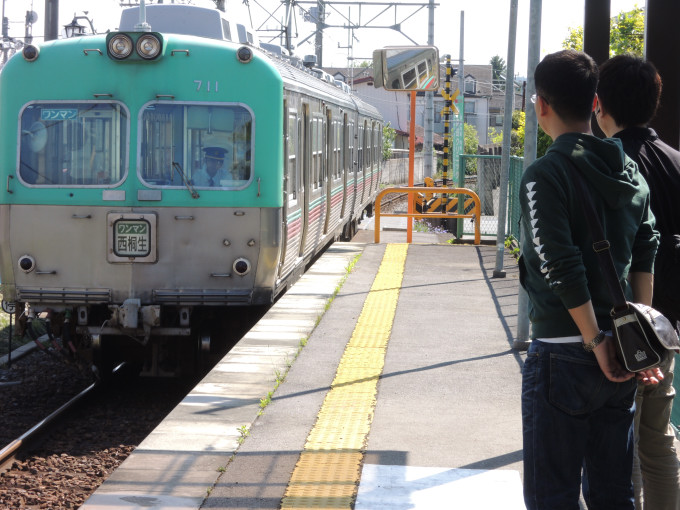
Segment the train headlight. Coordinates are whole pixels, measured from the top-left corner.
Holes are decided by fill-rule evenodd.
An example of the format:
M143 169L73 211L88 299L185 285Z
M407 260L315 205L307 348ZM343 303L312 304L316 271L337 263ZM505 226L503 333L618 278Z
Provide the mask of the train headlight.
M23 272L28 273L34 270L36 265L35 259L31 256L27 254L23 254L25 255L20 256L18 260L18 266Z
M237 57L240 63L248 63L252 60L253 56L253 52L250 47L243 46L237 50Z
M245 276L250 272L251 268L251 264L249 260L245 258L239 258L234 261L233 265L233 269L234 273L240 276Z
M156 58L161 51L162 45L159 39L155 36L151 34L145 34L140 37L137 42L136 47L138 55L144 59L149 60Z
M164 40L161 34L156 32L110 32L106 38L107 52L110 58L120 61L132 62L149 61L157 60L162 54L164 50Z
M128 35L120 33L122 34L117 34L110 39L107 46L110 55L116 59L121 60L127 58L132 53L133 47L133 41Z
M38 59L39 53L39 48L35 46L29 44L24 47L22 51L23 58L30 63Z

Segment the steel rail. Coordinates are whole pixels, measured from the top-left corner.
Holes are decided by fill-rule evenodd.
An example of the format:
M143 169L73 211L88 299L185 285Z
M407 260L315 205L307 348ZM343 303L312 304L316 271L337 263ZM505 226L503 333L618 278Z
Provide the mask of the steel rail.
M99 382L95 382L83 390L78 394L31 428L19 437L0 450L0 467L5 471L5 464L12 459L15 453L23 446L24 446L46 428L50 424L99 386Z

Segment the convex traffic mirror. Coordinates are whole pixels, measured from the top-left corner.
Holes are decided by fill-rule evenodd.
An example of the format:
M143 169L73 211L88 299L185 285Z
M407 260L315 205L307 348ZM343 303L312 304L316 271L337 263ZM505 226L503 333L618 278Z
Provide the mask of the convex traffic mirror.
M431 46L406 46L404 47L388 47L376 50L373 54L374 84L376 88L382 87L388 90L437 90L439 86L439 65L438 48Z

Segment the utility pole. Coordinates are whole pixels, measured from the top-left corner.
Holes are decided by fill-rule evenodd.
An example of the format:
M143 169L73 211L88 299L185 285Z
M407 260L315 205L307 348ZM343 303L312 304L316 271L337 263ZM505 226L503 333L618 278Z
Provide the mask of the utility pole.
M293 50L292 43L292 23L293 9L291 4L291 0L285 0L285 22L284 26L285 42L284 47L292 54Z
M505 87L505 102L503 122L503 138L501 162L501 174L497 234L496 244L497 250L495 268L493 272L493 277L505 277L506 273L503 269L503 262L507 212L507 194L509 183L510 149L511 144L512 118L514 99L514 74L517 22L518 0L511 0L507 65Z
M433 136L434 114L434 91L426 91L425 94L426 103L424 125L424 143L423 152L425 156L424 163L424 177L433 177ZM428 45L434 46L434 0L429 0L428 41ZM436 62L436 72L439 76L439 62Z
M315 49L317 62L315 67L322 68L323 42L323 35L325 16L325 4L324 0L317 0L316 32L315 41Z
M59 0L45 0L45 26L44 31L45 35L44 40L46 41L58 39L59 31L58 19L59 15Z
M528 62L526 92L526 97L531 97L536 91L534 77L534 72L540 60L541 21L542 15L542 0L530 0ZM519 285L518 298L517 321L517 334L513 342L513 348L519 350L527 350L530 342L530 322L528 312L528 296L525 290ZM525 126L525 137L523 171L536 160L537 154L537 143L538 129L537 116L533 105L529 104L526 109ZM525 233L521 231L519 242Z

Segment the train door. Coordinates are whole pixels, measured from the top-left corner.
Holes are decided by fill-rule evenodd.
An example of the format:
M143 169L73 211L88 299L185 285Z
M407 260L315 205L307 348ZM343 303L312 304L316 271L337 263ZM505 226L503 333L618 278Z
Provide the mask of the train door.
M302 163L302 200L300 203L302 210L302 219L300 245L298 255L303 257L308 236L310 194L311 186L311 174L312 159L310 146L311 134L311 121L309 108L309 104L303 104L301 135Z
M356 143L357 185L357 199L359 207L363 206L366 194L366 186L364 162L364 125L359 121L358 132L356 139Z
M327 154L327 206L327 212L325 233L334 233L341 221L345 193L344 186L343 170L341 165L342 147L341 143L342 133L342 125L339 118L333 116L329 110L327 117L327 142L326 146Z
M376 181L376 191L380 191L380 186L382 179L382 129L380 123L376 121L375 126L375 138L374 136L375 144L374 148L375 152L375 156L374 160L375 170L377 176Z
M357 192L358 188L357 177L357 167L354 150L355 144L355 122L353 118L349 117L346 125L345 148L346 171L348 180L347 189L351 191L348 200L349 213L353 217L357 208Z
M285 165L284 170L284 208L283 217L284 221L282 255L279 270L279 277L284 277L294 268L299 256L303 222L302 215L302 207L304 191L302 185L301 169L302 149L302 120L295 109L284 109L284 161Z
M342 219L346 218L348 211L348 200L351 195L351 191L348 186L348 179L347 156L346 158L347 151L345 147L347 138L347 131L348 123L347 114L344 112L342 123L338 122L338 144L337 144L339 155L338 166L342 179L343 195L340 215Z
M306 164L303 168L303 173L306 173L305 182L305 204L304 233L302 243L302 256L306 258L314 252L321 240L325 218L325 205L326 193L324 184L326 180L325 155L324 145L325 141L325 117L318 113L310 112L307 106L306 117L304 122L307 133L304 139L307 146L304 150Z
M375 190L375 181L373 161L373 123L368 122L365 124L366 128L366 142L365 151L366 163L365 165L368 183L368 190L367 199L373 195Z

